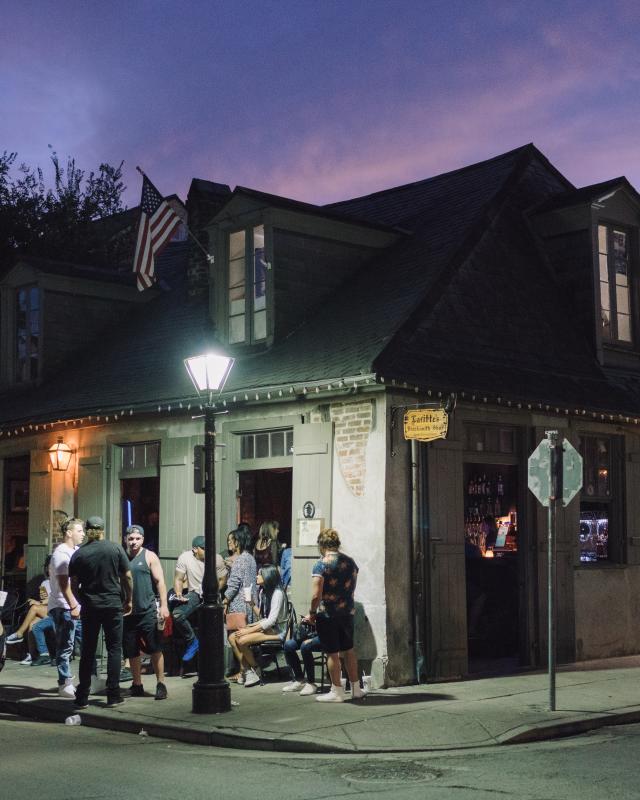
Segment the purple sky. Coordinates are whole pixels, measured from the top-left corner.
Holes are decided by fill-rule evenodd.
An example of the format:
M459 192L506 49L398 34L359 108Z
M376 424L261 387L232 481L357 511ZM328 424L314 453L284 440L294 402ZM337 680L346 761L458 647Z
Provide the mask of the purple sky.
M640 190L640 11L636 0L598 1L384 0L109 0L0 0L3 24L0 34L0 150L17 151L21 161L48 169L48 143L64 158L71 154L87 172L103 161L125 164L128 206L139 203L138 163L164 194L175 192L184 198L193 177L250 187L316 203L329 202L417 180L487 158L532 140L576 186L624 175Z

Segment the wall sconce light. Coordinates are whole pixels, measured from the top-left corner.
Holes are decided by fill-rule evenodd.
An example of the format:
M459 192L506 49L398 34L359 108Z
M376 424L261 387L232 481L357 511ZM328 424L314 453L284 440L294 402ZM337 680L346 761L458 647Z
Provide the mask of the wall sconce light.
M63 442L62 436L59 436L56 444L52 445L49 449L49 455L53 471L67 471L73 452L69 446Z

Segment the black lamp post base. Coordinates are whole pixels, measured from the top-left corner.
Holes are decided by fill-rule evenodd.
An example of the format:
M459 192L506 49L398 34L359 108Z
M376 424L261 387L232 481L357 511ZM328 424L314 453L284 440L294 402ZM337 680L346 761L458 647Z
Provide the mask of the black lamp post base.
M221 683L209 684L203 684L199 681L194 684L192 691L192 709L193 713L223 713L231 710L231 696L229 684L225 681Z

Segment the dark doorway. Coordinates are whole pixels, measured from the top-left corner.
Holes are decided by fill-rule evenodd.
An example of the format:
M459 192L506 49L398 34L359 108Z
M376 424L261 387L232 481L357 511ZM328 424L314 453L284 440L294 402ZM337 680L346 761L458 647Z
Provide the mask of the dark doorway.
M266 521L274 520L280 523L279 541L290 547L291 541L292 467L279 469L244 471L239 473L239 488L238 507L239 519L248 523L255 535L261 524Z
M145 530L144 546L159 555L159 512L160 480L158 476L152 477L121 479L122 532L123 544L125 540L126 528L132 524L140 524Z
M4 459L3 503L4 513L1 544L2 550L2 588L23 591L26 583L26 547L28 535L29 489L29 478L30 464L29 455Z
M519 623L519 579L518 515L517 502L518 495L517 466L472 463L465 465L465 553L469 673L505 673L515 670L519 664L520 638Z

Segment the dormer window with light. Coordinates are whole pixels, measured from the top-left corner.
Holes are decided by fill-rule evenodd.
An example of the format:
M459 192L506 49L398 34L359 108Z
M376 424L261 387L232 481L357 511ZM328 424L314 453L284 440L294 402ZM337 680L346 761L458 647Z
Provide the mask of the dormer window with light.
M632 310L630 283L630 240L629 233L618 226L603 224L598 224L599 271L602 338L604 342L627 345L633 343L633 336L631 316Z
M265 253L265 232L264 225L257 225L230 232L228 248L229 257L227 298L228 320L228 344L250 344L266 341L268 328L267 323L268 264Z

